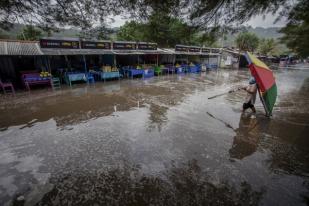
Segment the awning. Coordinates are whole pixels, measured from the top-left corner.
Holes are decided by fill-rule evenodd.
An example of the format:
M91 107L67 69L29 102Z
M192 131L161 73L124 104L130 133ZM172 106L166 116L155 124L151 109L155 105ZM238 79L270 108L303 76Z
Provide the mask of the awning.
M160 49L162 50L166 53L165 54L183 55L202 56L218 56L221 54L219 53L213 53L209 52L211 53L197 52L189 52L175 51L175 49L166 48L162 48L164 49Z
M175 49L167 48L157 48L157 50L123 50L91 49L72 49L50 48L41 48L38 41L29 41L7 40L0 40L0 55L8 55L29 56L52 55L102 55L106 54L125 55L158 55L156 54L165 55L163 54L170 55L180 55L211 56L219 56L221 53L217 53L187 52L175 51Z
M244 55L244 53L242 52L240 52L236 50L228 49L222 49L222 52L224 52L237 55Z
M155 50L112 50L113 54L120 55L145 55L149 54L147 55L165 54L169 54L169 52L167 52L162 49L157 48L159 49Z
M110 50L94 49L41 49L44 55L99 55L108 54L112 54L114 53Z
M38 42L26 41L21 42L19 41L12 41L8 40L6 41L0 41L0 55L23 55L30 56L43 55L42 51L40 49Z
M112 53L116 55L141 55L145 54L145 53L133 50L113 50Z

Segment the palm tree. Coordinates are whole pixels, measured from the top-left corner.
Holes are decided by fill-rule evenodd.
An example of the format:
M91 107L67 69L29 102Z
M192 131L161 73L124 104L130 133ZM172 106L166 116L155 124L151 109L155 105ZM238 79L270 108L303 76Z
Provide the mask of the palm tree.
M235 40L235 42L239 50L239 54L238 63L240 63L241 51L247 51L254 52L258 46L259 42L259 38L253 33L247 32L242 32L238 34Z

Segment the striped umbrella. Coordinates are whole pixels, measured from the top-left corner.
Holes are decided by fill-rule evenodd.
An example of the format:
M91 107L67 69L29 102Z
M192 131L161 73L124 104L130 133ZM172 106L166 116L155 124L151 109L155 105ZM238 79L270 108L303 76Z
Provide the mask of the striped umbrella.
M267 65L252 54L246 51L245 56L249 64L249 68L253 77L256 79L257 84L260 97L261 100L263 104L267 116L271 116L274 105L276 101L277 95L277 88L274 75L272 71Z

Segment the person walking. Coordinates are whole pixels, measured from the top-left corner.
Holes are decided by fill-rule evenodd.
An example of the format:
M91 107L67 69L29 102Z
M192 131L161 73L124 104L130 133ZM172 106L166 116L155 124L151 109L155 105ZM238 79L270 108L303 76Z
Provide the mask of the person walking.
M245 102L243 104L243 112L244 112L249 108L251 109L253 113L256 113L256 110L254 106L256 98L257 91L257 87L255 78L253 77L252 76L249 80L249 85L243 87L242 89L244 89L247 93L245 100Z

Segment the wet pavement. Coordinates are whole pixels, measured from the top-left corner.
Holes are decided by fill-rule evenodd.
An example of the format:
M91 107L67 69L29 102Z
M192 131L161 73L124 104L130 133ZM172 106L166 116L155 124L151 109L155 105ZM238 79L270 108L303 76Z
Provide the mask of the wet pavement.
M309 205L309 70L297 70L277 70L276 74L279 96L271 120L264 116L262 104L258 101L256 119L249 112L242 115L241 108L245 93L242 91L209 100L206 98L226 91L237 86L246 84L249 74L246 70L221 70L199 74L162 76L149 79L141 79L114 81L92 85L81 84L54 92L45 89L35 90L30 94L21 92L16 98L0 95L0 205L177 205Z

